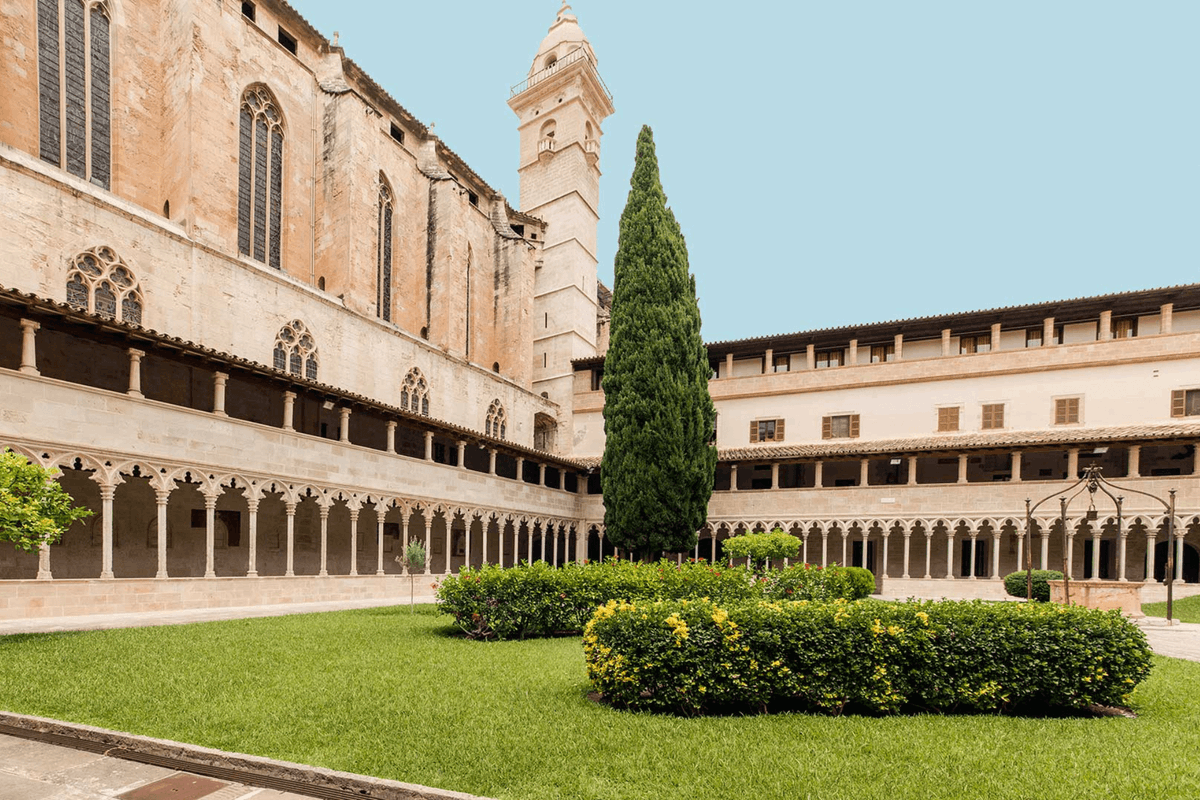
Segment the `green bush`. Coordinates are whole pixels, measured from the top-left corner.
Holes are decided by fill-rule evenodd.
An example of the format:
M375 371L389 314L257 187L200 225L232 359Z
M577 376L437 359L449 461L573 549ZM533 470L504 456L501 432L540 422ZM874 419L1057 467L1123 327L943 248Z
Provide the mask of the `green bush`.
M798 565L756 577L745 568L689 561L681 565L663 560L652 565L611 559L603 563L581 565L572 563L556 569L541 561L503 569L490 564L479 569L466 568L442 581L437 592L439 611L453 617L456 625L471 638L523 639L581 632L597 608L611 600L645 601L708 598L721 604L761 598L822 600L855 599L864 595L862 578L855 579L848 568ZM868 593L875 588L871 577Z
M835 601L831 603L748 601L724 608L710 600L631 602L611 601L596 611L584 634L585 659L591 686L615 707L689 715L770 710L813 710L836 715L850 708L873 713L912 711L1011 712L1085 708L1092 704L1124 705L1150 669L1150 652L1143 633L1118 613L1055 605L966 602Z
M800 543L798 538L778 528L768 533L750 533L729 538L723 542L725 556L732 559L747 558L756 572L762 574L771 560L795 559L799 551Z
M865 599L875 592L876 588L875 576L867 569L860 567L845 567L851 586L851 592L845 596L847 600Z
M1048 580L1063 580L1063 573L1059 571L1047 570L1032 570L1032 599L1047 603L1050 599L1050 589ZM1012 597L1026 598L1028 585L1026 571L1018 571L1004 577L1003 581L1006 592Z

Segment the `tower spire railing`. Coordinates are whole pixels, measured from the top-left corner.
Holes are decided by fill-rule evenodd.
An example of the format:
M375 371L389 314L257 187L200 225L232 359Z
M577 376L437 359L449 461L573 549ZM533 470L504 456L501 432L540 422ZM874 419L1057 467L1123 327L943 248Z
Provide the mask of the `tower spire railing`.
M510 92L510 98L514 97L533 87L544 80L578 61L583 60L587 62L610 103L613 101L613 96L600 75L597 66L583 47L579 47L557 61L553 65L533 74L523 81L511 87Z

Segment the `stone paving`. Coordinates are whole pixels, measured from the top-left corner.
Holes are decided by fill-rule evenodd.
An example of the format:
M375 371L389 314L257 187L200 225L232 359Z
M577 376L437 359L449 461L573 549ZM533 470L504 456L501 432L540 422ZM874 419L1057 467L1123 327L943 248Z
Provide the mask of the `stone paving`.
M1200 662L1200 624L1176 622L1169 626L1164 618L1145 617L1134 621L1145 631L1149 643L1153 651L1160 655Z

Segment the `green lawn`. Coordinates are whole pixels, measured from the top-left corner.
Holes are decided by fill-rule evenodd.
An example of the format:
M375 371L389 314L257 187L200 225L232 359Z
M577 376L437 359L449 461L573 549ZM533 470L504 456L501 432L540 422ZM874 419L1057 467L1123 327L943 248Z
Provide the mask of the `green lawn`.
M1173 601L1173 617L1183 622L1192 623L1200 623L1200 595L1199 595ZM1143 613L1149 616L1166 618L1166 602L1145 604L1142 607Z
M1154 672L1134 697L1139 719L1026 719L983 716L866 718L793 715L696 719L663 718L612 711L589 702L579 639L481 643L448 637L446 620L427 607L411 616L407 607L127 630L0 637L0 708L501 798L721 798L881 798L1037 798L1200 797L1200 664L1156 657Z

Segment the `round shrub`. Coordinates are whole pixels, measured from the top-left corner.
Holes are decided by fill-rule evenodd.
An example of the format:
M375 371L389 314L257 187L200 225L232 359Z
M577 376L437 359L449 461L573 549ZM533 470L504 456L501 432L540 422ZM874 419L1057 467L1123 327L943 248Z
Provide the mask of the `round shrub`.
M850 586L850 591L845 597L849 600L853 600L867 598L876 591L876 583L874 575L869 570L859 567L845 567Z
M1050 589L1048 580L1063 580L1063 573L1059 571L1047 570L1032 570L1032 599L1037 601L1046 602L1050 601ZM1004 577L1003 582L1007 594L1014 597L1026 598L1028 585L1027 571L1018 571Z
M1124 705L1150 669L1150 652L1143 633L1118 613L1054 605L968 602L800 601L748 601L726 607L705 599L684 601L610 602L599 608L585 630L584 647L588 675L594 689L615 707L689 715L796 709L838 714L850 707L873 713L894 713L902 710L995 712L1085 708L1092 704Z

